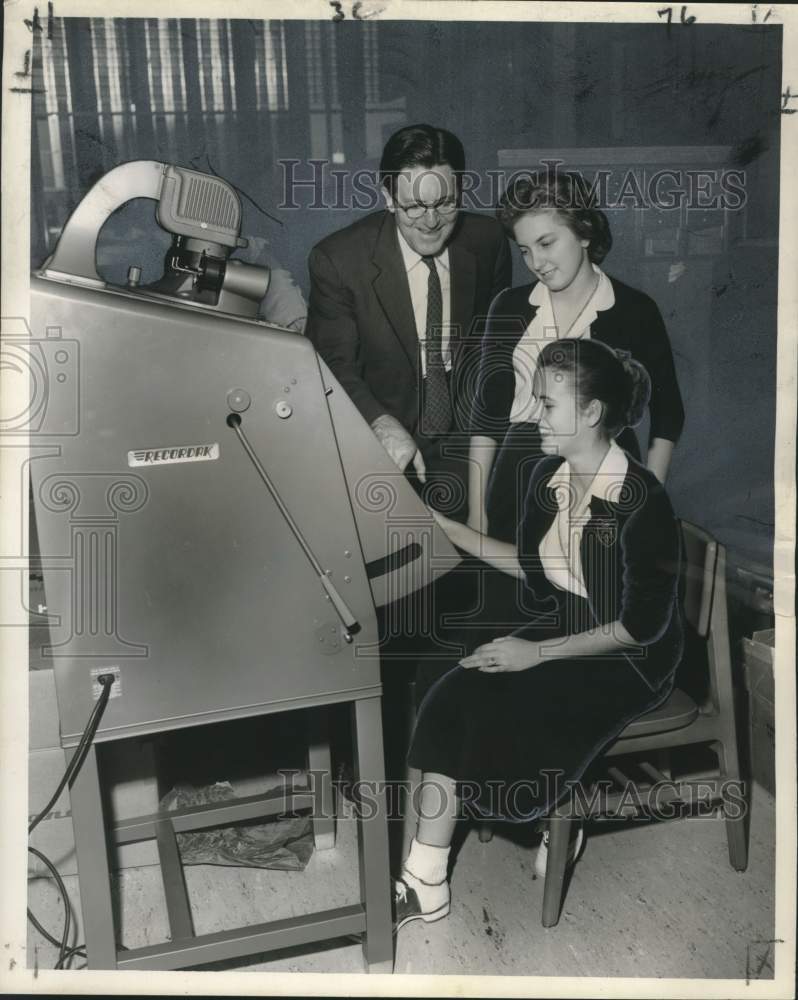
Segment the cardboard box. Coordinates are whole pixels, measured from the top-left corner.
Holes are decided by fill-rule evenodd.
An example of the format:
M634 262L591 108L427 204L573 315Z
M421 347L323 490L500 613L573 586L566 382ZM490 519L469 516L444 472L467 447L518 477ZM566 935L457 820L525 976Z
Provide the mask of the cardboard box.
M149 739L129 739L108 744L102 747L101 772L105 793L105 813L110 821L125 819L152 813L158 811L159 793L156 758L153 741ZM110 849L110 862L112 869L147 866L159 864L156 841L150 840L118 846L112 845Z
M107 767L106 817L110 821L157 811L158 793L152 745L149 741L125 741L102 748L101 753L112 750L108 757ZM62 876L77 874L77 869L69 794L66 788L32 834L29 843L47 856ZM67 763L65 751L58 747L29 751L29 820L39 813L55 790L65 771ZM109 864L112 869L147 866L158 864L157 848L154 839L110 848ZM49 875L49 869L32 854L28 854L28 870L30 874Z
M751 699L750 735L751 759L751 771L753 779L775 797L775 726L771 708L758 699Z
M761 632L755 632L752 637L743 639L743 655L745 679L745 685L752 698L758 698L774 705L774 669L775 663L774 630L766 630Z
M157 812L161 795L169 789L160 787L155 739L133 738L99 744L98 757L106 822ZM29 742L29 813L31 818L45 805L64 774L67 758L60 744L59 719L53 668L29 672L30 727ZM74 875L77 871L69 794L66 789L30 837L30 843L49 857L61 875ZM253 756L245 770L233 766L232 783L238 796L254 795L281 784L283 779L274 773L275 767L304 766L303 743L298 739L295 745L280 750L279 761L269 761ZM116 846L109 846L109 862L112 870L159 864L155 840ZM48 875L46 867L29 853L29 873ZM260 747L254 723L249 736L254 750ZM197 753L202 753L202 744L197 736ZM226 776L209 774L209 781Z
M77 870L71 816L71 805L66 787L57 801L29 838L29 843L44 853L62 876L75 874ZM29 822L44 807L55 790L65 771L66 759L64 751L60 747L33 751L29 752L28 801ZM28 857L28 873L49 875L49 871L41 861L29 852Z
M775 651L774 646L775 630L769 629L754 633L750 639L743 638L745 681L749 696L749 724L751 771L753 779L772 794L775 794L775 713L774 680Z
M60 726L53 668L29 671L29 750L60 748Z

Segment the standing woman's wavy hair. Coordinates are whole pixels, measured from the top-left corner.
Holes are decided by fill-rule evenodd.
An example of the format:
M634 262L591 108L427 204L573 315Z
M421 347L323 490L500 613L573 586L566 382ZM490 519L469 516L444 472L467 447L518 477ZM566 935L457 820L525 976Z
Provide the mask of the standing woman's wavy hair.
M608 220L604 212L594 206L595 197L590 191L581 174L573 172L541 171L536 174L526 174L513 179L499 200L496 216L509 235L513 236L513 224L526 214L554 209L564 224L568 226L578 239L589 239L588 256L592 262L598 264L606 257L612 247L612 237Z
M602 404L601 428L610 439L616 437L624 427L633 427L641 422L650 397L651 383L646 369L626 352L617 352L600 341L579 339L565 339L549 342L540 353L537 365L539 371L554 371L570 376L573 380L579 405L584 408L594 399Z

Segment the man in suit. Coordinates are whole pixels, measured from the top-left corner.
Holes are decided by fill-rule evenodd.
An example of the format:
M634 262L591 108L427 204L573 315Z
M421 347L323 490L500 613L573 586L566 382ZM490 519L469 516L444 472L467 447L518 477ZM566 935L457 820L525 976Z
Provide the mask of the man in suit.
M495 295L512 283L508 243L494 218L460 211L459 176L466 167L461 141L446 130L422 124L405 127L390 137L383 151L379 173L385 207L328 236L312 249L309 259L311 286L306 333L396 464L426 501L459 521L467 516L469 384L475 384L482 319ZM385 690L383 699L387 774L392 777L403 776L408 708L402 665L413 668L427 657L441 632L439 624L446 612L471 607L476 590L474 574L463 571L448 574L433 587L409 600L431 604L431 615L394 604L380 610L380 626ZM408 620L428 621L433 618L432 637L406 628ZM338 764L345 783L347 764ZM402 847L394 838L393 850Z
M509 248L499 224L492 218L460 210L459 178L466 167L461 141L445 129L420 124L404 127L390 137L384 149L379 173L386 209L371 214L325 238L310 251L309 264L311 284L307 335L399 467L428 501L459 521L466 517L468 467L464 433L471 400L468 393L478 359L481 320L495 295L512 283Z

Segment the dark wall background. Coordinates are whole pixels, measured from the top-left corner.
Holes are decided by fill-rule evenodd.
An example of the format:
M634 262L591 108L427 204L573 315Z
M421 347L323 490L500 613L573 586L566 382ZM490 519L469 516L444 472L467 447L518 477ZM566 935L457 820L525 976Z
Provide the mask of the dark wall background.
M35 37L34 57L40 92L35 94L32 181L32 266L41 264L69 213L97 177L124 159L159 159L218 173L240 188L246 236L255 238L252 254L268 254L288 269L307 294L306 253L317 239L357 218L357 208L312 208L313 190L297 193L298 210L284 209L284 159L300 160L297 175L310 177L309 159L328 160L334 170L375 169L385 137L403 124L420 120L447 126L463 138L471 168L485 172L510 162L524 165L537 150L564 150L588 168L607 161L618 177L635 162L744 169L747 205L739 211L671 219L628 206L610 213L617 244L604 264L609 272L654 294L669 328L687 408L687 423L668 482L679 513L705 526L726 542L738 562L768 567L772 554L781 41L779 26L626 25L482 23L55 19L52 39ZM153 223L152 204L125 209L106 226L104 253L117 281L131 262L155 269L169 240ZM148 248L148 260L130 260L131 245ZM335 202L335 181L328 175L323 198ZM526 281L522 263L515 259L515 281Z

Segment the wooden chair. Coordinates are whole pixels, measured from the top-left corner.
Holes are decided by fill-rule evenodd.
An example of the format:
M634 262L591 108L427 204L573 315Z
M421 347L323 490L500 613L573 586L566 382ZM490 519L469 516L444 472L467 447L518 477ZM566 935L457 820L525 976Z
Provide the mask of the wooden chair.
M725 548L702 529L682 520L683 553L683 603L686 619L706 649L709 678L705 697L698 702L678 686L663 705L629 724L613 745L602 756L610 776L619 786L628 788L630 779L612 762L616 757L646 755L635 763L649 780L644 784L636 783L638 799L644 807L684 801L697 780L712 791L713 802L721 797L723 782L741 782L728 625ZM618 791L594 803L587 795L587 808L575 808L573 803L556 808L549 817L549 840L542 923L546 928L557 924L561 912L572 820L611 813L618 804L623 791ZM700 744L709 745L717 757L718 769L710 778L695 775L673 782L668 771L654 765L672 749ZM739 808L739 816L727 813L725 823L731 866L741 872L747 865L747 810ZM677 672L677 686L690 664L684 661ZM659 793L664 787L670 792L666 797Z

